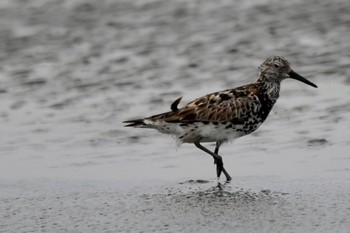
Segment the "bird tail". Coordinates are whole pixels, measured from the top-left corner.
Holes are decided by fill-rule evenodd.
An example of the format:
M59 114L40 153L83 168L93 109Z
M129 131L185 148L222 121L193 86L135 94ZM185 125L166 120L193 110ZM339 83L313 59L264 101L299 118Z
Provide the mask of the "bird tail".
M135 120L131 120L125 121L122 122L128 124L123 127L137 127L135 128L139 127L141 128L146 126L145 121L144 123L144 119L139 119Z

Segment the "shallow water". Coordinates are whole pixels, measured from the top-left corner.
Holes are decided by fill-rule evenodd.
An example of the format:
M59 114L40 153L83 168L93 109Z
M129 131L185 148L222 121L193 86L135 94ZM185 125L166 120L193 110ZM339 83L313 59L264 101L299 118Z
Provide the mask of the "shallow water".
M203 1L199 2L175 1L98 1L41 1L1 1L0 6L0 206L1 211L0 232L27 232L31 231L56 232L233 232L348 232L350 222L347 217L350 213L350 158L349 154L350 98L350 17L350 5L347 0L327 1L234 1ZM283 81L281 96L267 120L255 133L223 146L220 152L223 156L226 168L234 179L231 183L218 185L212 159L191 145L176 146L174 140L155 131L124 128L121 121L167 111L176 98L183 96L180 106L201 95L255 81L256 67L269 55L283 55L289 60L294 70L317 84L319 88L315 89L293 80Z

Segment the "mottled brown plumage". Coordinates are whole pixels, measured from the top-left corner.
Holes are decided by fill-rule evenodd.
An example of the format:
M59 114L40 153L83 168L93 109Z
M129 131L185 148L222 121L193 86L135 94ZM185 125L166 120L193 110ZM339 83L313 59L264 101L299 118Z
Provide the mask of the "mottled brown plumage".
M171 111L137 120L125 121L126 126L145 128L154 128L163 133L172 134L176 136L178 143L193 143L200 149L213 156L217 166L217 174L219 178L222 170L226 176L227 180L232 179L223 167L222 158L218 154L219 147L222 143L250 133L256 130L265 120L279 96L280 86L281 81L287 78L292 78L298 80L314 87L318 87L293 71L290 66L287 60L282 57L269 57L259 68L259 77L256 82L232 89L212 93L196 99L181 108L178 108L181 98L174 101L171 105ZM216 142L216 147L213 153L200 144L202 142Z
M149 117L148 120L162 120L171 123L183 123L206 122L212 122L225 123L237 118L238 119L246 118L250 115L250 111L257 107L260 108L259 91L259 86L255 84L250 84L243 87L217 92L196 99L180 109L171 109L174 111ZM254 110L258 112L259 108Z

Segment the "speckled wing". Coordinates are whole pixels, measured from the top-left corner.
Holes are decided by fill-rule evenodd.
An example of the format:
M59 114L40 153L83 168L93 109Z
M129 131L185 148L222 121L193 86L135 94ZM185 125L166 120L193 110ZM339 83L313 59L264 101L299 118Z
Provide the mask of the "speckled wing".
M230 122L239 124L244 122L247 118L261 109L261 104L257 94L257 87L252 84L241 87L213 93L196 99L180 109L151 117L154 119L156 118L161 119L167 122L181 123L204 122L221 122L223 123Z

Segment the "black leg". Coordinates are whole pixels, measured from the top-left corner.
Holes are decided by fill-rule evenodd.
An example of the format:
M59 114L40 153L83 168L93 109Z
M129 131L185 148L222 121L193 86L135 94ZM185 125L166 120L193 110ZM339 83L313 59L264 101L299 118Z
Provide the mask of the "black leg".
M224 168L222 164L222 171L225 175L228 182L229 181L233 179L231 177L228 173ZM221 143L220 142L216 142L216 146L214 152L214 153L218 155L220 146L221 146ZM216 163L216 162L217 161L213 162Z
M214 159L217 167L217 176L219 179L222 171L225 174L226 178L228 181L232 179L231 178L230 176L224 168L223 165L222 157L221 156L217 154L212 152L203 146L198 142L194 142L195 146L205 152L213 156ZM218 147L214 150L217 151L218 151Z
M221 145L221 143L217 142L216 141L216 145L214 153L217 154L218 154L219 150L219 148Z

